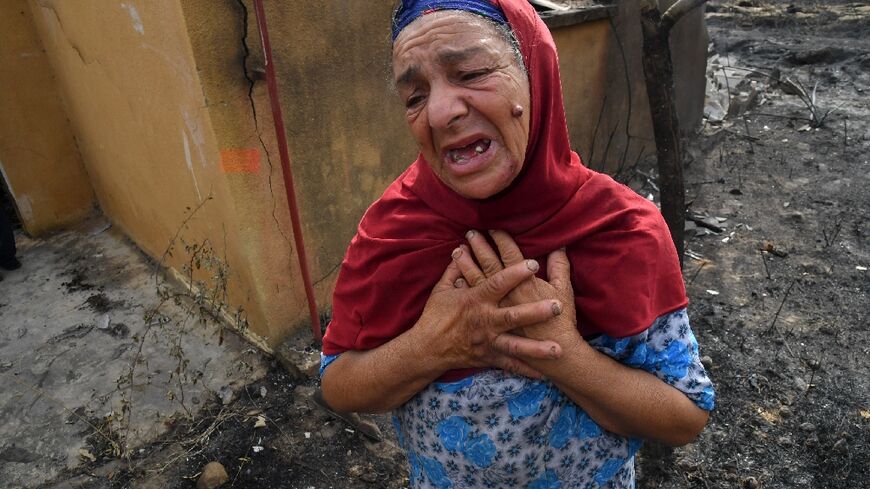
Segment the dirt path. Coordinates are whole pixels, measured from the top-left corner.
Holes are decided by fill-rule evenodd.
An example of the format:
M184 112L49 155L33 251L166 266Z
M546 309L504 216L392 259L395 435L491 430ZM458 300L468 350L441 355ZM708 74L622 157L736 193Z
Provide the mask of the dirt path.
M672 452L646 448L640 462L639 488L856 488L870 485L870 329L868 325L870 206L870 99L870 6L836 1L719 1L710 2L708 20L715 54L708 69L718 82L719 105L711 104L709 122L692 146L686 176L692 221L685 271L694 326L718 390L718 405L709 425L696 443ZM232 487L360 488L405 487L407 474L403 455L396 450L386 418L377 418L386 441L374 443L310 403L313 385L297 385L275 365L265 379L246 387L231 406L212 406L196 424L179 426L160 442L146 448L128 464L101 461L76 474L76 486L59 482L47 487L142 487L192 488L203 464L217 459L227 467ZM820 126L814 127L809 106L796 95L802 88L814 99Z
M203 327L199 310L162 300L153 273L155 267L142 252L101 218L95 217L71 229L43 239L17 239L22 268L4 275L0 290L0 489L35 487L50 480L67 480L66 473L93 459L88 469L97 467L112 457L165 435L175 418L193 416L219 392L249 383L265 374L261 354L232 334L220 343L217 328Z

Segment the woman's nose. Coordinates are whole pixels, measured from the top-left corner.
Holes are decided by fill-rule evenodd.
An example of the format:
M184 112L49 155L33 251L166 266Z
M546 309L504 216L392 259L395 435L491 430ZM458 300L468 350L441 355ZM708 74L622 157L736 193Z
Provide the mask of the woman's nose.
M465 116L468 112L468 107L466 102L462 97L458 90L448 85L432 86L429 95L429 100L427 109L430 126L435 128L445 129L450 127Z

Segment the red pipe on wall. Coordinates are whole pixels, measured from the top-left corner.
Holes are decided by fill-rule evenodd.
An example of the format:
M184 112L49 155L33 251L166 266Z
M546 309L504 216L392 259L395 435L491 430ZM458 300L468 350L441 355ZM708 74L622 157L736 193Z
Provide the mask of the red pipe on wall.
M266 76L276 134L283 173L284 183L291 219L296 249L309 309L313 337L318 343L322 342L322 338L316 302L308 268L301 226L290 163L290 159L286 137L275 72L265 13L262 0L253 0L255 8L257 23L264 52Z

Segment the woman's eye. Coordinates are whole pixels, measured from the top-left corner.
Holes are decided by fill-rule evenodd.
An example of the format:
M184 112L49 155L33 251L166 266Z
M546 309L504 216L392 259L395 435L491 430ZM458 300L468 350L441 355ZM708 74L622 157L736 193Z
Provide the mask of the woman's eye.
M423 98L421 95L416 95L409 97L406 101L406 108L412 108L418 105L422 102Z
M482 76L487 72L484 70L476 70L478 71L463 72L460 76L460 80L465 81L470 81Z

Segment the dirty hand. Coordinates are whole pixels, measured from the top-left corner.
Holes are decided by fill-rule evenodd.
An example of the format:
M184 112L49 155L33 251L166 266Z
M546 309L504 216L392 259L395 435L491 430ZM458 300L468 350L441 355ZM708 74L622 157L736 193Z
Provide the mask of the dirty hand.
M543 340L553 340L563 346L580 338L576 328L576 315L573 290L570 279L570 264L564 250L557 250L548 255L547 268L547 281L543 280L531 275L507 294L501 305L507 306L548 301L553 309L561 312L538 324L518 328L515 332L530 339ZM466 283L473 286L525 260L514 240L504 231L491 231L490 234L498 249L498 255L492 248L482 234L476 231L469 231L466 236L474 256L466 252L455 259ZM480 266L475 263L475 257Z
M534 378L540 378L541 374L527 365L522 359L557 359L561 352L558 344L550 340L540 341L508 333L512 330L546 321L561 312L554 308L552 300L527 301L503 307L499 304L512 289L535 274L540 265L534 260L519 260L480 280L476 280L473 286L456 287L457 281L464 280L458 264L464 251L457 248L453 254L454 258L434 288L415 327L425 332L430 351L452 369L481 367L488 368L493 367Z

